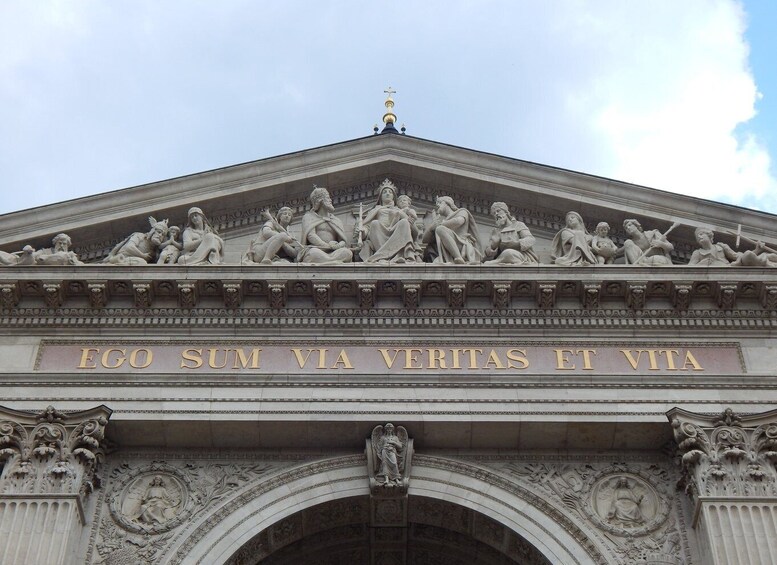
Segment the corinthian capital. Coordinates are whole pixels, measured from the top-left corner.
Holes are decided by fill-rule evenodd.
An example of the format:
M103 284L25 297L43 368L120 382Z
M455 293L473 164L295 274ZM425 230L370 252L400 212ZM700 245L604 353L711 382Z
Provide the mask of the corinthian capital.
M713 496L777 496L777 472L774 465L777 460L777 410L755 415L738 416L729 408L716 417L692 413L675 407L667 413L682 460L683 482L687 492L694 498Z
M104 455L104 430L112 411L103 405L86 411L63 413L50 406L40 413L13 410L0 406L0 460L4 463L0 477L0 494L40 494L44 493L77 494L83 499L99 485L98 469Z

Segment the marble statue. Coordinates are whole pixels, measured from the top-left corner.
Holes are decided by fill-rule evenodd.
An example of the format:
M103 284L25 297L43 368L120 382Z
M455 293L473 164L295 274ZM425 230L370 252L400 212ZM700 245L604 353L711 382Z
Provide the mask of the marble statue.
M484 252L485 257L489 259L483 262L487 265L496 264L534 265L539 263L538 257L533 250L535 239L525 224L515 219L510 213L507 205L503 202L494 202L490 211L495 220L496 227L492 231L489 243Z
M609 237L610 225L606 222L600 222L596 227L594 235L591 241L591 248L599 264L613 264L616 258L618 247Z
M468 210L456 206L451 198L447 196L442 196L437 198L432 224L426 228L422 241L431 248L434 263L463 264L478 264L482 261L483 255L477 226L473 217Z
M148 217L152 229L148 232L135 232L114 247L103 262L114 264L131 265L141 265L156 261L159 247L167 237L168 231L168 220L157 221L154 217Z
M565 225L555 236L552 242L552 262L557 265L565 266L596 265L598 261L591 247L592 238L585 228L584 221L579 213L571 211L566 214Z
M224 242L209 222L200 208L193 207L188 210L188 221L183 231L182 242L182 250L177 262L184 265L199 265L204 264L217 265L223 263L224 251Z
M621 476L618 480L613 492L610 507L607 515L608 521L627 526L641 525L645 520L640 506L644 496L635 493L629 484L628 479Z
M420 244L420 239L424 231L424 227L423 220L419 218L417 211L413 207L411 198L407 194L403 194L397 197L397 206L407 214L410 221L412 234L416 249L418 252L418 244Z
M732 263L736 265L747 266L777 267L777 250L767 246L763 242L747 240L755 245L755 249L746 251L742 253L737 261Z
M21 251L11 253L0 251L0 266L15 266L30 265L34 264L34 248L29 245L25 245Z
M406 442L396 435L394 425L388 422L385 426L377 426L373 431L372 437L373 441L372 445L377 457L377 468L375 472L375 477L378 484L385 486L399 486L402 481L402 470L404 466L404 454Z
M34 262L38 265L83 265L84 263L80 261L76 253L69 250L72 243L71 239L67 234L61 233L53 238L52 243L53 247L38 250L33 253Z
M734 251L729 245L722 243L713 243L714 231L707 227L697 227L694 232L696 241L700 248L695 250L692 254L688 264L690 266L728 266L732 264L739 264L740 257L744 254Z
M670 253L675 248L665 237L678 224L674 224L666 233L662 233L658 230L643 230L640 222L635 219L626 219L623 223L623 227L629 239L624 242L623 253L627 264L647 266L672 265Z
M289 233L288 228L293 217L293 211L288 207L281 207L274 218L267 210L262 213L267 220L263 225L259 233L250 244L249 248L245 253L242 260L242 264L257 264L290 263L295 261L301 248L296 238Z
M177 261L183 246L180 240L181 229L177 226L170 226L168 229L168 238L159 245L159 256L157 262L159 264L175 264Z
M311 208L302 218L302 235L301 240L302 248L298 254L297 261L301 263L347 263L353 260L353 252L348 248L343 223L333 214L334 208L331 198L327 189L323 187L315 187L310 196Z
M383 262L396 263L412 263L416 261L415 239L413 233L414 223L406 211L397 205L397 189L390 181L386 180L380 185L378 201L376 205L368 211L360 223L363 227L362 231L363 245L359 254L363 261L369 263Z

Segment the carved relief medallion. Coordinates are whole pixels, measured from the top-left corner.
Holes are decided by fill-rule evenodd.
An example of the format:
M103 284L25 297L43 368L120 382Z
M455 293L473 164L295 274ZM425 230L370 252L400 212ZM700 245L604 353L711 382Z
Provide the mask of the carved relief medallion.
M154 465L140 470L118 485L112 497L110 507L112 516L119 525L128 530L140 533L159 533L167 531L179 525L191 513L192 503L188 481L177 469L166 465Z
M665 521L669 512L669 507L656 490L647 480L635 474L610 474L603 476L594 482L590 489L587 504L583 505L590 518L601 528L615 534L634 536L644 535L656 529Z

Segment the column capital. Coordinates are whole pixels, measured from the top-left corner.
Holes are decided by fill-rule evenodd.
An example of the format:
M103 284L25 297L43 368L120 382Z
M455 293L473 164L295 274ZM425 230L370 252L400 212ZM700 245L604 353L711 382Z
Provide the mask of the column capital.
M40 412L19 411L0 406L0 461L4 462L0 478L0 495L37 494L62 494L77 495L82 503L91 492L99 487L100 479L98 471L104 456L104 430L112 411L102 405L85 411L63 413L51 406Z
M708 497L777 497L777 471L774 464L777 459L777 410L751 415L738 415L728 408L716 416L692 413L678 408L674 408L667 413L680 453L683 477L681 484L695 502Z

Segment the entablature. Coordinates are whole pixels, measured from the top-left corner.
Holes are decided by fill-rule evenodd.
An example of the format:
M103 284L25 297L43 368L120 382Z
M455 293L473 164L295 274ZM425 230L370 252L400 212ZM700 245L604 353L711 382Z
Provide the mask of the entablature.
M151 266L122 267L99 265L60 267L5 268L0 279L0 308L11 317L18 308L86 308L96 313L107 307L144 309L158 307L186 310L201 307L221 307L231 310L249 307L281 310L294 306L324 310L334 307L355 309L365 315L374 308L397 307L410 311L431 306L455 311L466 308L487 307L499 310L518 307L533 310L547 310L561 306L591 310L614 308L640 311L654 307L684 312L690 308L723 311L740 308L771 313L777 308L777 278L768 270L756 268L729 268L606 266L590 269L549 266L527 266L380 265L351 264L347 265L300 265L253 267L222 265L217 267Z

